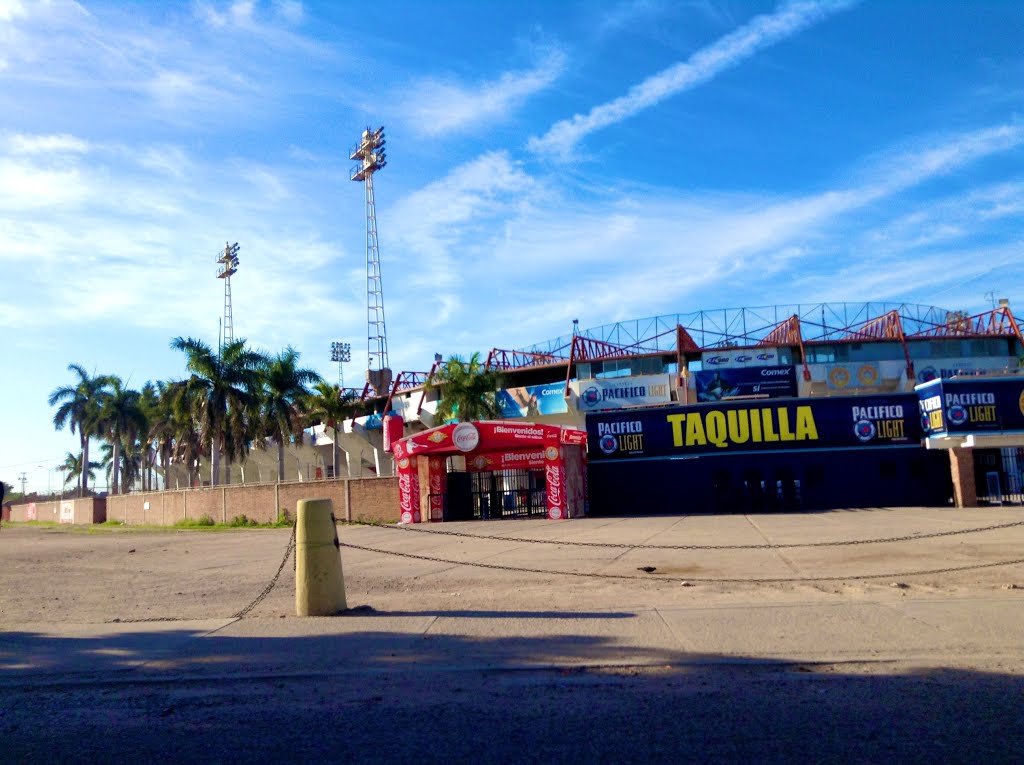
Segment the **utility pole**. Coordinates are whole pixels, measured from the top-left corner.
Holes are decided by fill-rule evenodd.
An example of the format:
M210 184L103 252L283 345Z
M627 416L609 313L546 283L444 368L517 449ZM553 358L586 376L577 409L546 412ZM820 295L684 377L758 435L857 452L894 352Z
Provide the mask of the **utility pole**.
M22 472L18 479L21 484L22 490L21 492L24 498L26 492L27 474L24 472Z

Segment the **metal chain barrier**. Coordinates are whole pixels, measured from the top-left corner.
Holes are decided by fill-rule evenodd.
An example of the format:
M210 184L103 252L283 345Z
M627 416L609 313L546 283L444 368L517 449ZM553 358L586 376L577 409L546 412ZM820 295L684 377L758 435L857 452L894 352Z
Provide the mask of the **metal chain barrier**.
M515 572L590 578L701 583L761 584L778 583L820 582L852 580L893 579L915 576L939 574L1014 565L1024 563L1024 559L1019 559L955 567L906 572L835 576L763 578L718 578L672 577L648 574L643 576L594 572L582 572L516 567L489 563L460 561L375 548L342 542L340 546L380 554L459 566L465 566Z
M297 523L293 523L291 535L282 560L276 573L260 594L248 605L237 613L233 615L233 618L243 618L257 606L274 588L285 566L295 547Z
M702 545L692 544L670 545L651 545L607 542L592 542L565 540L552 540L497 536L488 536L463 532L421 529L408 526L389 525L380 527L401 531L488 540L522 543L626 549L681 550L741 550L809 548L892 543L970 534L1024 526L1024 520L1001 524L950 531L919 533L883 538L816 542L775 544L771 543L727 545Z

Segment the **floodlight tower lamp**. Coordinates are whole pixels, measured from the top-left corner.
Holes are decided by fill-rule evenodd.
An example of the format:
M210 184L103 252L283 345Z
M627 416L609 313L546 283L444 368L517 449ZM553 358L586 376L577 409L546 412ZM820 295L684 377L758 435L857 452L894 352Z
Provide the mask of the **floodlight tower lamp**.
M230 278L237 272L239 265L239 246L237 242L233 244L226 242L224 250L219 255L216 262L218 263L217 278L224 280L224 317L222 327L222 338L219 349L219 353L226 345L233 343L233 316Z
M339 367L339 388L343 388L343 371L342 364L347 363L351 361L351 343L336 341L331 343L331 360L338 363Z

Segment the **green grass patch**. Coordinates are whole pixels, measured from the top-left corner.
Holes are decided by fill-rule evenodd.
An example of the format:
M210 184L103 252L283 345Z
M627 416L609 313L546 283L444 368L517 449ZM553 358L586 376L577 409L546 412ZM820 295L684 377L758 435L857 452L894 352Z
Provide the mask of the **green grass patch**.
M231 527L254 527L259 525L255 520L247 517L246 515L242 514L233 518L228 525Z
M197 519L183 518L175 521L174 526L176 528L204 528L213 527L217 525L215 522L210 516L205 515Z

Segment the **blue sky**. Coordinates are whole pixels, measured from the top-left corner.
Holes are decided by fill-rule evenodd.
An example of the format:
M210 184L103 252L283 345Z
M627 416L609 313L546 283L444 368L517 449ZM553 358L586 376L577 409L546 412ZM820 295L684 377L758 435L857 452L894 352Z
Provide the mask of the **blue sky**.
M1019 304L1024 247L1024 6L1018 2L515 2L378 2L365 14L353 4L306 2L89 2L0 0L0 340L5 368L0 418L0 480L11 482L24 470L31 490L60 480L46 471L78 446L70 432L53 432L47 393L72 380L67 364L119 375L132 386L186 376L182 356L167 346L178 334L216 342L224 295L213 261L226 240L240 243L241 268L232 282L235 335L271 352L294 345L305 364L336 380L329 342L348 339L354 348L345 382L356 383L367 361L363 188L349 180L349 151L365 127L386 126L389 164L374 181L391 368L427 371L434 355L520 347L570 332L573 317L584 327L665 313L798 302L885 300L932 304L976 312L989 307L989 291Z

